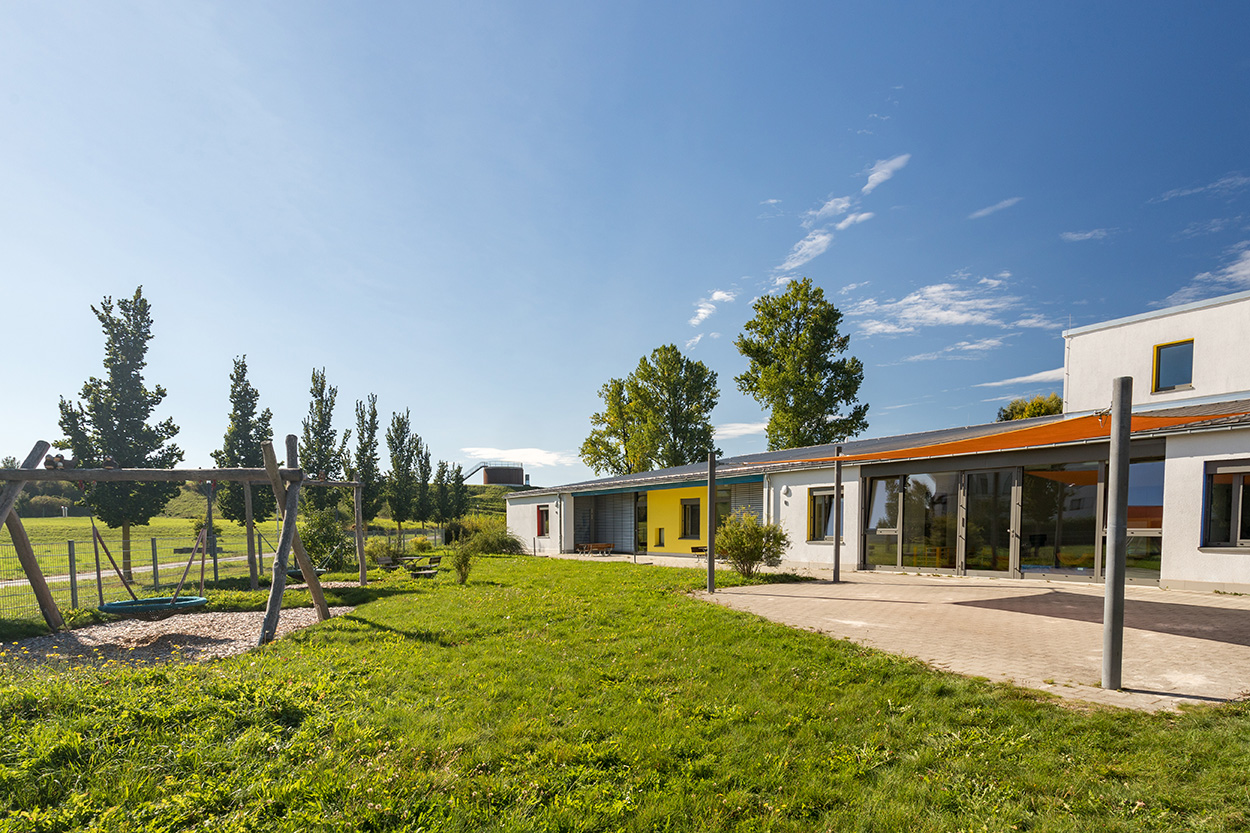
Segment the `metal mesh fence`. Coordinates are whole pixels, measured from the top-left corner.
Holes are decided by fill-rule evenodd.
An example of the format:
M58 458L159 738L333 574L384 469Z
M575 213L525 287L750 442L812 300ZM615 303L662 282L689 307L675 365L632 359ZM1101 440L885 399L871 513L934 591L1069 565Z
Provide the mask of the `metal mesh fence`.
M206 585L249 576L246 536L240 535L218 537L215 556L197 553L188 571L187 567L192 555L192 543L185 536L132 539L130 573L132 590L140 597L171 595L186 571L183 595L198 592L202 570ZM89 540L31 544L56 604L64 611L74 607L94 607L103 602L126 600L130 596L102 547L99 551L99 571L94 543ZM0 619L42 619L37 602L12 544L0 540ZM269 536L257 535L258 575L264 577L271 564L276 542ZM121 536L105 534L103 539L119 568L124 569Z

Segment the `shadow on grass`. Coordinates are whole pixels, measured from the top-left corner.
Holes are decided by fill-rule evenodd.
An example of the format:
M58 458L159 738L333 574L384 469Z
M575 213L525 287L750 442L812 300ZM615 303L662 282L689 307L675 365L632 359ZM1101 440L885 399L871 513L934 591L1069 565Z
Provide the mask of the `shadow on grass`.
M424 643L446 648L456 647L457 643L438 633L427 631L411 631L383 624L352 614L345 614L338 619L352 622L371 630L395 634L409 641Z

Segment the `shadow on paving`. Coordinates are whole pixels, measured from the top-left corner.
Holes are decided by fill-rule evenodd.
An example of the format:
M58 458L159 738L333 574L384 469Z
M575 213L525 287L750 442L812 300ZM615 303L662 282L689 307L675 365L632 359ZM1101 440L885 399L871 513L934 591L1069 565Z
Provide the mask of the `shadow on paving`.
M1210 607L1204 606L1125 599L1124 623L1126 628L1170 634L1250 647L1250 614L1243 610ZM955 605L1096 623L1102 623L1104 602L1103 597L1050 589L1046 593L999 598L950 602Z

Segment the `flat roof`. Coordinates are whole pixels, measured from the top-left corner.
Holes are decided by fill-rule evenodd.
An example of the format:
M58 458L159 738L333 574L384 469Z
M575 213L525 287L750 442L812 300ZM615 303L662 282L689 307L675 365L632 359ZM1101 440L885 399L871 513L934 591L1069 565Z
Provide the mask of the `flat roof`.
M1149 320L1157 319L1195 310L1231 304L1250 299L1250 290L1231 294L1125 317L1065 330L1062 334L1064 338L1080 335Z

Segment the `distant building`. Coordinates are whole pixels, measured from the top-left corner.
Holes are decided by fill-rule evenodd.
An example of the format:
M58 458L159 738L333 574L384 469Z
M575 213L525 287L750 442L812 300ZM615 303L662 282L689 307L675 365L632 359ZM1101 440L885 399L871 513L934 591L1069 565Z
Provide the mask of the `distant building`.
M1106 475L1112 379L1130 374L1134 379L1129 505L1128 581L1169 587L1250 592L1250 436L1250 356L1241 344L1250 330L1250 292L1065 331L1064 414L846 443L793 449L721 459L717 475L716 516L743 509L784 527L794 543L786 559L811 566L832 565L836 500L841 501L841 568L1102 581L1106 531ZM705 463L516 493L507 497L508 527L537 552L569 552L610 545L615 552L690 556L707 544ZM834 482L835 458L843 463L842 484Z

